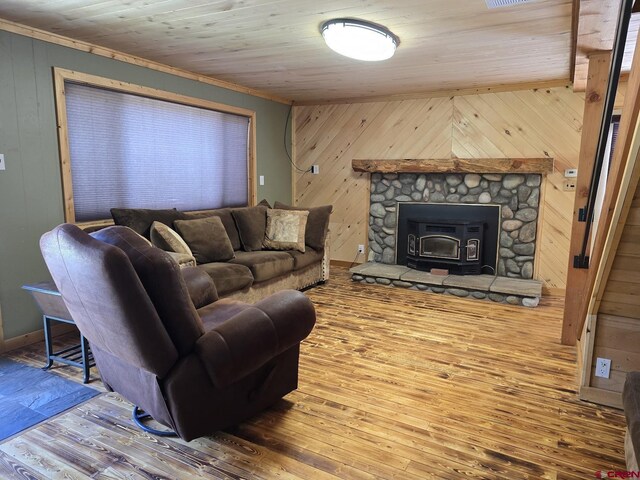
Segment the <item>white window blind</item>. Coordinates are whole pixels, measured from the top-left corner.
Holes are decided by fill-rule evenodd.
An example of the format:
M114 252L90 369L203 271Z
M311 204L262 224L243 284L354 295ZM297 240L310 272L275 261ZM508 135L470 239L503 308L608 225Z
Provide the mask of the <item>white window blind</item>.
M173 103L166 101L67 82L65 86L68 130L74 205L76 222L110 218L109 208L177 208L181 211L248 205L248 156L249 118L243 116Z

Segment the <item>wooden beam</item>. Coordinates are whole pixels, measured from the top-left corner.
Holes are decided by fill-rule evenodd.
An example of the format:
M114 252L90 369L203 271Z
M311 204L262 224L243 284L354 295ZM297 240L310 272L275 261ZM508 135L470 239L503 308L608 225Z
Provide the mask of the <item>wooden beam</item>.
M570 65L570 76L569 78L573 79L575 75L576 61L576 55L578 35L579 18L580 10L580 0L572 0L571 32L571 42Z
M377 159L352 159L352 167L354 171L363 172L399 173L407 172L416 173L422 172L427 173L537 173L544 174L553 172L553 158L545 157L541 158L480 158L416 159L383 160Z
M583 293L588 273L587 269L573 268L573 256L579 253L584 236L586 223L578 221L578 210L586 205L595 158L608 80L609 68L611 60L611 52L604 52L590 56L584 109L582 134L574 203L566 293L566 297L561 338L562 343L568 345L574 345L577 338L577 325L581 324L579 317L580 306L585 300Z

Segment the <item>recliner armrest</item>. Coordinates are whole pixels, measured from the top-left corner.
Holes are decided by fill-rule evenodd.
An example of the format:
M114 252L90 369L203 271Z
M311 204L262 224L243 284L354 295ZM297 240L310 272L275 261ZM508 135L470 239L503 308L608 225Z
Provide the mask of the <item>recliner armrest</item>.
M195 350L214 385L219 388L223 388L239 380L262 366L276 356L300 342L310 333L315 323L315 310L310 300L301 292L286 290L277 293L240 312L203 335L196 343Z

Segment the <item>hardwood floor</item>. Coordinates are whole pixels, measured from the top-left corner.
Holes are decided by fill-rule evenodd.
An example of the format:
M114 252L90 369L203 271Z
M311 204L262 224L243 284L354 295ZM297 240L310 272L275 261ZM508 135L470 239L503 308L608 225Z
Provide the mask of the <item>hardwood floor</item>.
M142 479L213 478L388 479L392 478L481 479L594 479L596 471L625 470L623 447L624 423L623 412L578 401L576 391L575 348L559 345L563 308L560 299L545 297L538 308L515 307L388 287L352 284L345 269L335 268L328 284L307 291L317 307L318 321L314 331L302 346L299 389L259 416L232 429L190 442L152 437L138 430L130 419L131 404L108 392L0 444L0 478L115 478ZM42 365L42 344L9 353L11 358L31 364ZM55 372L81 382L80 369L57 367ZM89 385L102 388L99 380Z

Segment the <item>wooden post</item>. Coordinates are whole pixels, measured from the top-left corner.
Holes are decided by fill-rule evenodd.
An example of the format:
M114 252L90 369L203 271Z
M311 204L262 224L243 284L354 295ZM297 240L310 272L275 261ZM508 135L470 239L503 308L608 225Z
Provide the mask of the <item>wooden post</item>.
M583 322L578 318L581 304L588 301L584 294L585 286L587 281L589 269L573 268L573 259L580 251L585 232L586 222L578 222L578 210L586 205L595 158L606 94L611 57L611 51L590 54L588 73L579 161L574 203L566 293L561 342L566 345L575 345L577 337L577 326Z

